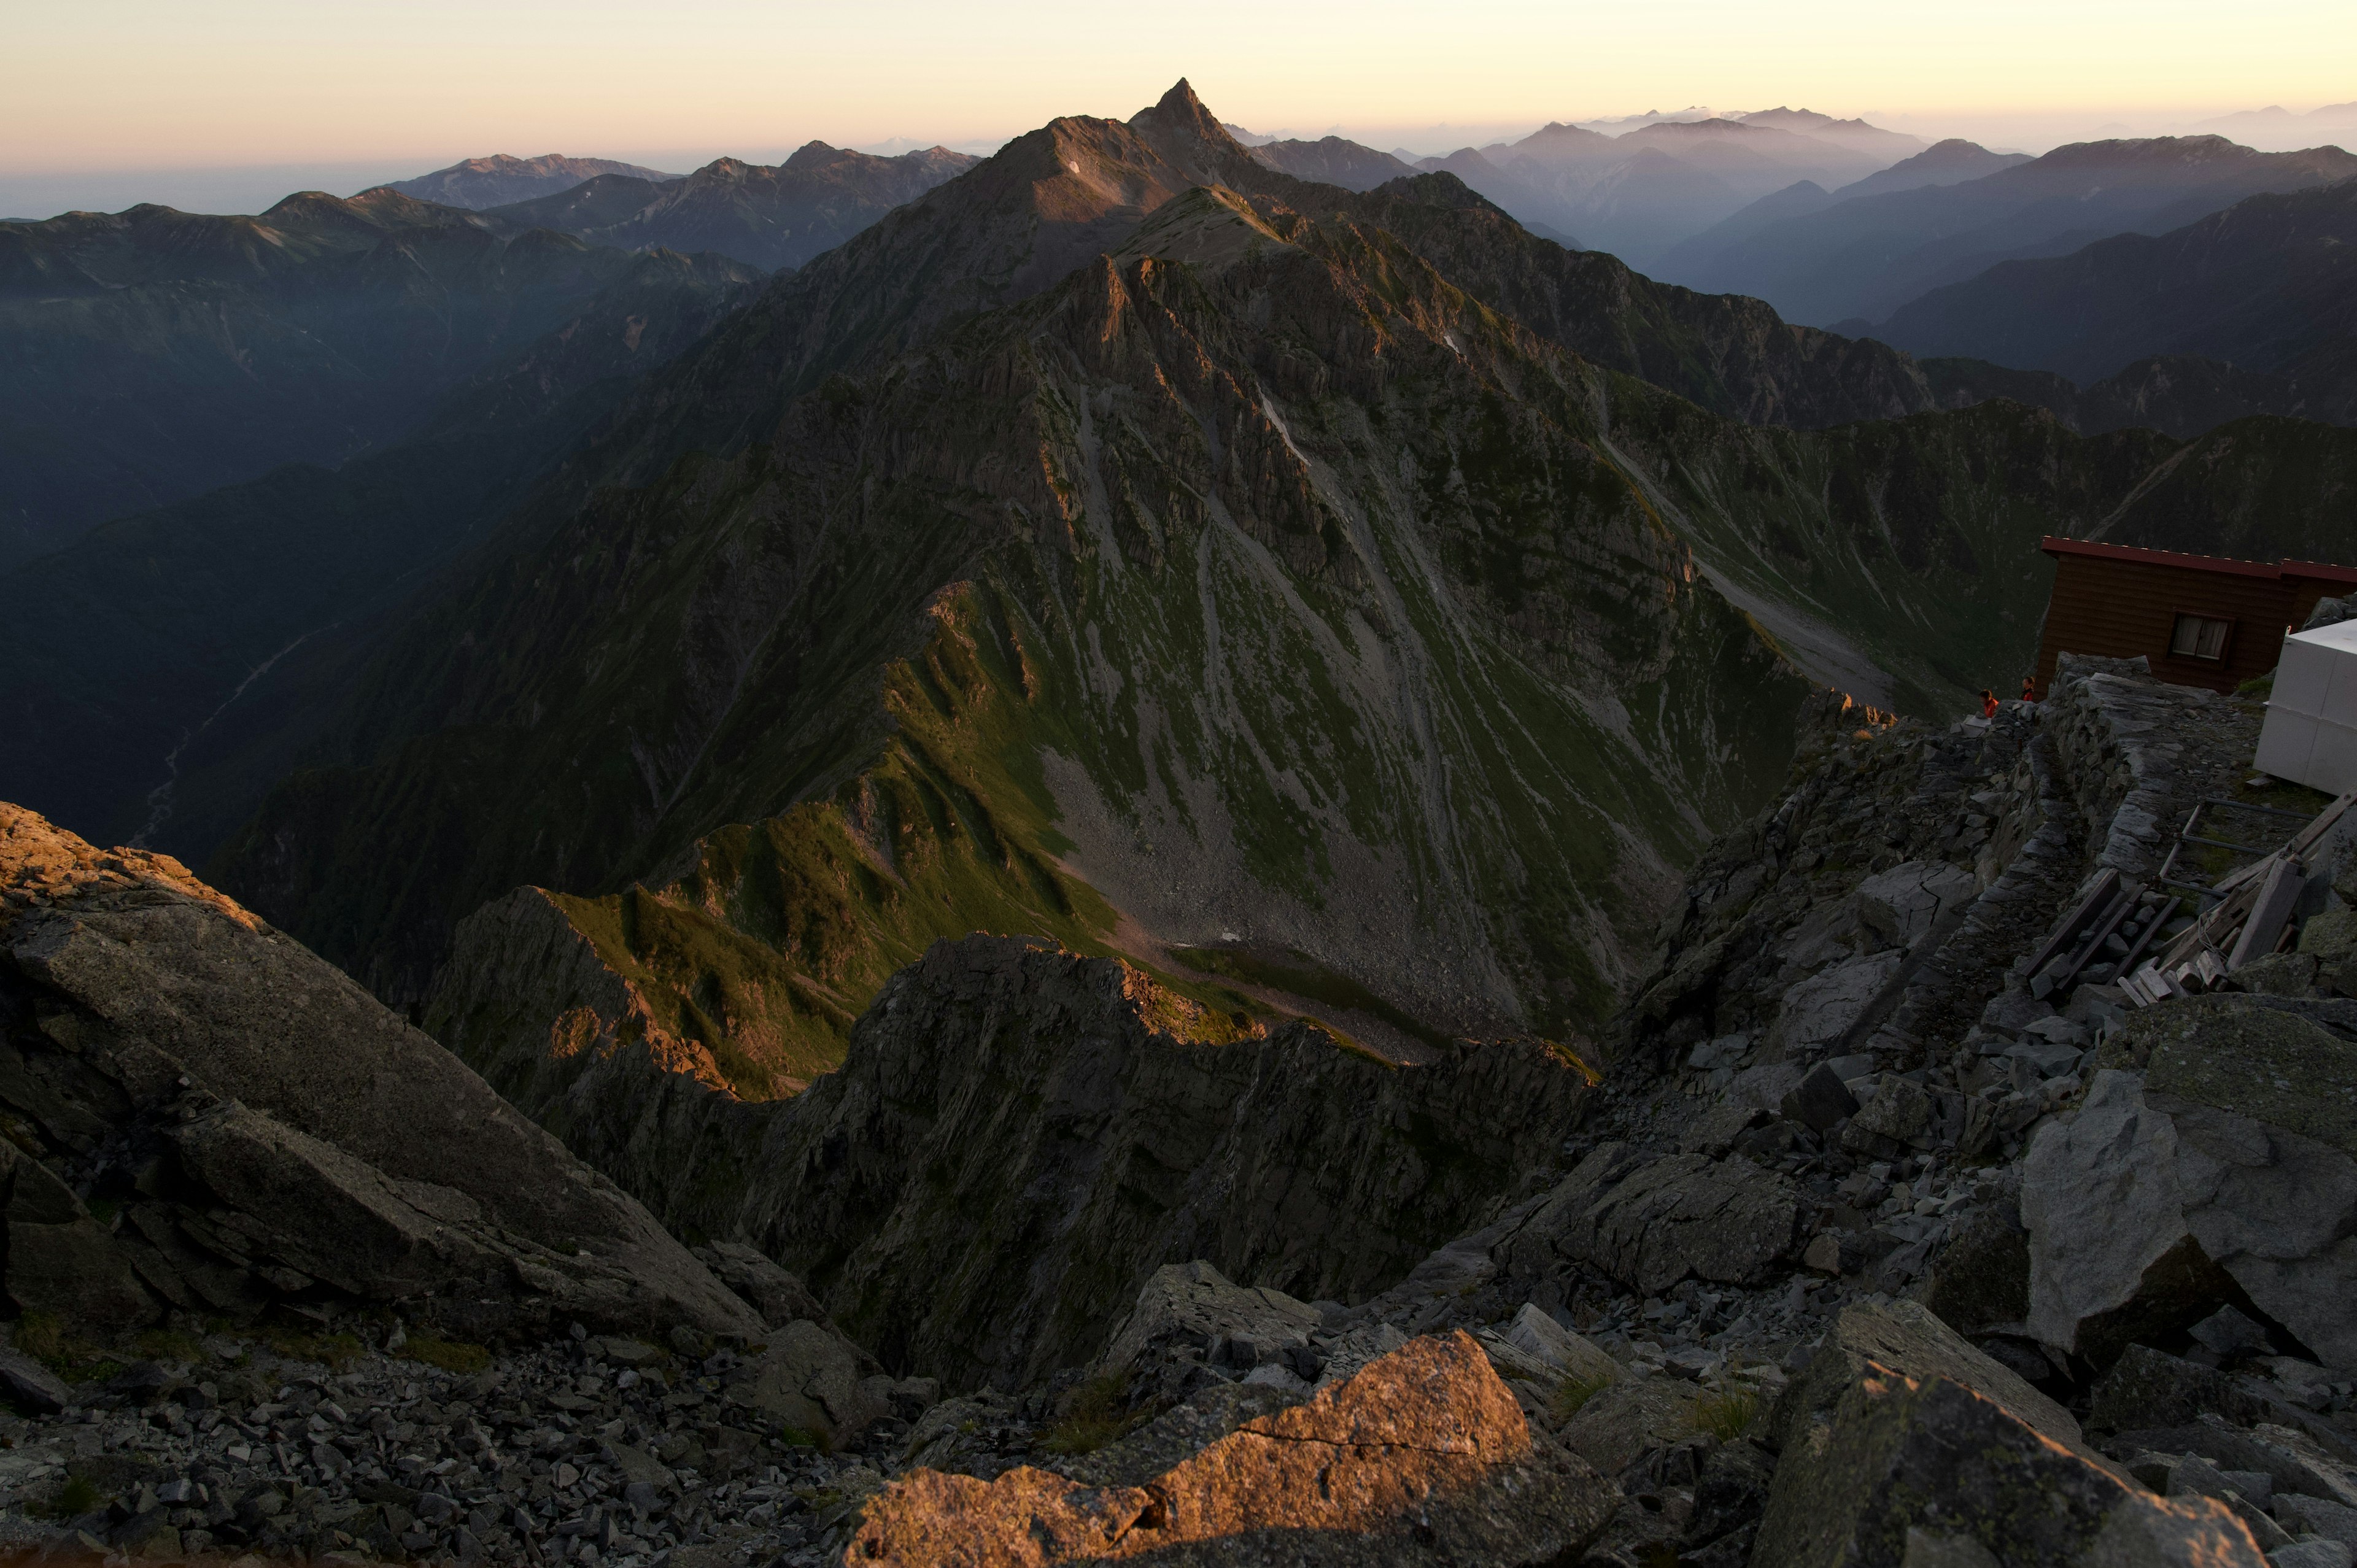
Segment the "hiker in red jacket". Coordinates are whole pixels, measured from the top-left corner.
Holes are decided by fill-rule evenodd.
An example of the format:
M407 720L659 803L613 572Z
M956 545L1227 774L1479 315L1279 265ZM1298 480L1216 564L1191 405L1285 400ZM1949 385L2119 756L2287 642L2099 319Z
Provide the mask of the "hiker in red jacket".
M2000 705L1999 701L1991 690L1984 689L1981 694L1984 719L1992 719L1997 714Z

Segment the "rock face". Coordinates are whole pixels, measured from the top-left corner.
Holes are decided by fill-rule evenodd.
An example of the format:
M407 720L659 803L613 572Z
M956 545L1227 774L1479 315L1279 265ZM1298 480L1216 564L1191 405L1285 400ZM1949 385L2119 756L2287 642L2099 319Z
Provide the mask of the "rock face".
M7 1196L6 1291L20 1308L103 1329L156 1321L170 1309L239 1316L286 1298L378 1302L478 1337L578 1319L621 1327L755 1332L759 1320L629 1197L576 1160L447 1052L392 1015L345 977L165 858L129 851L100 852L22 809L0 804L0 1094L16 1142L0 1141L0 1187Z
M1688 1153L1647 1162L1629 1145L1609 1143L1587 1155L1499 1250L1518 1271L1546 1275L1577 1262L1589 1264L1642 1294L1657 1294L1688 1278L1736 1284L1762 1283L1775 1265L1792 1259L1798 1238L1798 1194L1788 1180L1738 1154L1716 1160Z
M1303 1024L1226 1044L1199 1043L1201 1011L1129 968L1011 940L976 937L938 946L890 982L856 1029L845 1065L784 1105L725 1106L729 1138L677 1147L662 1176L673 1222L748 1238L805 1278L844 1326L893 1368L919 1368L956 1386L996 1378L1013 1387L1094 1357L1162 1259L1201 1258L1223 1273L1306 1297L1361 1295L1401 1276L1438 1242L1483 1219L1548 1159L1589 1089L1581 1070L1538 1044L1458 1045L1422 1067L1390 1068Z
M2357 1368L2357 1326L2347 1307L2357 1289L2357 1007L2346 1004L2284 1002L2212 995L2137 1012L2113 1033L2078 1118L2042 1130L2025 1164L2023 1217L2030 1234L2030 1329L2050 1343L2106 1363L2130 1339L2190 1326L2237 1289L2332 1367Z
M1091 1487L1026 1466L985 1483L973 1477L919 1470L873 1498L841 1558L846 1563L1010 1565L1141 1556L1157 1563L1435 1564L1469 1562L1535 1567L1572 1560L1602 1526L1615 1500L1612 1487L1577 1458L1534 1433L1469 1336L1418 1339L1304 1403L1253 1419L1141 1485Z

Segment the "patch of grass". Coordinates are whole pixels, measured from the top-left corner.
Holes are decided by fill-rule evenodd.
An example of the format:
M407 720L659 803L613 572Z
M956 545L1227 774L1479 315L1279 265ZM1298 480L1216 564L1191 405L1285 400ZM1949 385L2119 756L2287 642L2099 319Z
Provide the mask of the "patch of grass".
M154 1360L199 1361L204 1358L201 1341L195 1336L171 1329L151 1329L142 1333L135 1342L141 1354Z
M1297 952L1287 950L1288 963L1244 949L1176 946L1168 950L1174 961L1196 972L1257 985L1332 1007L1363 1013L1380 1019L1410 1037L1435 1047L1446 1044L1449 1036L1375 994L1371 990Z
M1125 1412L1126 1380L1106 1375L1082 1383L1070 1398L1064 1412L1043 1437L1043 1445L1049 1452L1068 1457L1094 1452L1126 1434L1143 1419L1143 1412Z
M322 1363L336 1370L344 1370L365 1354L365 1346L354 1336L348 1334L317 1336L284 1327L274 1327L264 1330L264 1340L280 1357Z
M1609 1387L1613 1380L1603 1375L1591 1378L1566 1377L1558 1383L1551 1401L1553 1411L1558 1420L1568 1420L1595 1397Z
M103 1498L98 1487L88 1478L76 1476L69 1478L43 1502L27 1501L27 1512L53 1520L70 1520L90 1513L100 1506Z
M1758 1392L1748 1389L1728 1389L1705 1397L1695 1404L1691 1417L1695 1430L1707 1434L1724 1443L1732 1443L1744 1434L1760 1414Z
M73 1336L56 1314L38 1311L25 1314L16 1326L13 1340L16 1348L44 1364L70 1382L77 1383L109 1378L121 1369L121 1360L108 1350Z
M397 1356L454 1373L470 1374L481 1371L490 1364L490 1354L485 1347L468 1343L449 1341L425 1335L411 1336Z

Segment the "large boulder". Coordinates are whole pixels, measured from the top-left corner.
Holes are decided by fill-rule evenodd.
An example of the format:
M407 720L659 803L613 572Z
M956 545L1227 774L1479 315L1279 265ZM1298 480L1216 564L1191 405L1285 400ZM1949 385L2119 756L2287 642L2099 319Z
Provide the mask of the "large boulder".
M1660 1294L1690 1276L1720 1283L1754 1284L1767 1281L1796 1251L1801 1216L1800 1197L1790 1180L1739 1155L1716 1160L1695 1152L1648 1161L1629 1145L1613 1143L1592 1151L1497 1249L1516 1273L1547 1274L1569 1262L1590 1264L1641 1294Z
M1208 1262L1200 1261L1160 1267L1147 1281L1130 1313L1096 1364L1096 1372L1133 1382L1154 1382L1172 1370L1211 1361L1245 1370L1284 1359L1308 1344L1309 1335L1322 1326L1318 1309L1274 1289L1236 1285Z
M1787 1056L1808 1059L1838 1041L1858 1025L1871 1004L1898 974L1905 960L1901 952L1890 951L1847 960L1792 986L1785 993L1770 1036L1770 1046Z
M2241 1294L2332 1366L2357 1369L2357 1318L2346 1305L2357 1294L2357 1047L2297 1008L2254 997L2212 996L2178 1002L2136 1013L2111 1034L2081 1111L2040 1130L2025 1162L2021 1216L2030 1236L2030 1330L2048 1343L2105 1365L2128 1343L2192 1325Z
M894 1481L868 1501L840 1557L845 1564L1039 1564L1142 1555L1163 1564L1269 1563L1403 1565L1480 1563L1507 1567L1574 1562L1610 1515L1618 1491L1577 1457L1534 1433L1472 1338L1463 1334L1415 1340L1303 1403L1251 1418L1142 1484L1090 1485L1027 1466L992 1479L920 1469Z
M2265 1561L2245 1523L2212 1498L2158 1498L2056 1444L1999 1403L1945 1376L1910 1378L1871 1361L1817 1429L1782 1450L1750 1562L1753 1568L2264 1568Z
M1846 1307L1800 1376L1787 1385L1771 1415L1769 1441L1781 1453L1820 1444L1835 1408L1878 1368L1917 1381L1942 1378L2005 1408L2011 1415L2059 1446L2092 1459L2076 1420L2062 1406L1962 1338L1956 1331L1919 1302L1901 1300L1880 1304L1859 1304Z
M630 1198L500 1100L479 1078L334 969L161 855L98 850L27 811L0 803L0 1100L35 1148L0 1142L0 1187L7 1200L6 1291L18 1305L100 1329L123 1328L174 1310L239 1316L284 1298L390 1304L472 1338L575 1320L639 1331L682 1324L707 1332L758 1332L759 1319ZM97 1199L119 1210L106 1225L92 1217Z
M728 1388L726 1401L836 1446L853 1443L877 1421L892 1414L888 1380L876 1375L858 1348L830 1326L802 1318L773 1333L748 1375Z

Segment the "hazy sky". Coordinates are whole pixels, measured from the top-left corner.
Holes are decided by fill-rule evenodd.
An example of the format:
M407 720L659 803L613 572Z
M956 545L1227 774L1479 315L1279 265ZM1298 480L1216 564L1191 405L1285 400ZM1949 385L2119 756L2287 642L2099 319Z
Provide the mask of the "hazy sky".
M28 177L91 175L257 165L350 168L357 184L489 152L599 154L683 168L723 151L763 156L816 136L840 144L995 141L1069 112L1127 116L1184 74L1221 116L1248 126L1448 140L1435 124L1493 128L1706 103L1736 109L1788 103L1932 130L1985 126L2018 143L2061 139L2104 118L2137 126L2279 102L2298 110L2357 98L2357 4L2333 0L1978 0L1971 5L1848 0L1400 4L1388 0L1200 0L1186 5L1063 3L826 5L718 0L668 5L595 0L115 0L105 5L18 3L7 19L6 91L0 93L0 176L23 189Z

